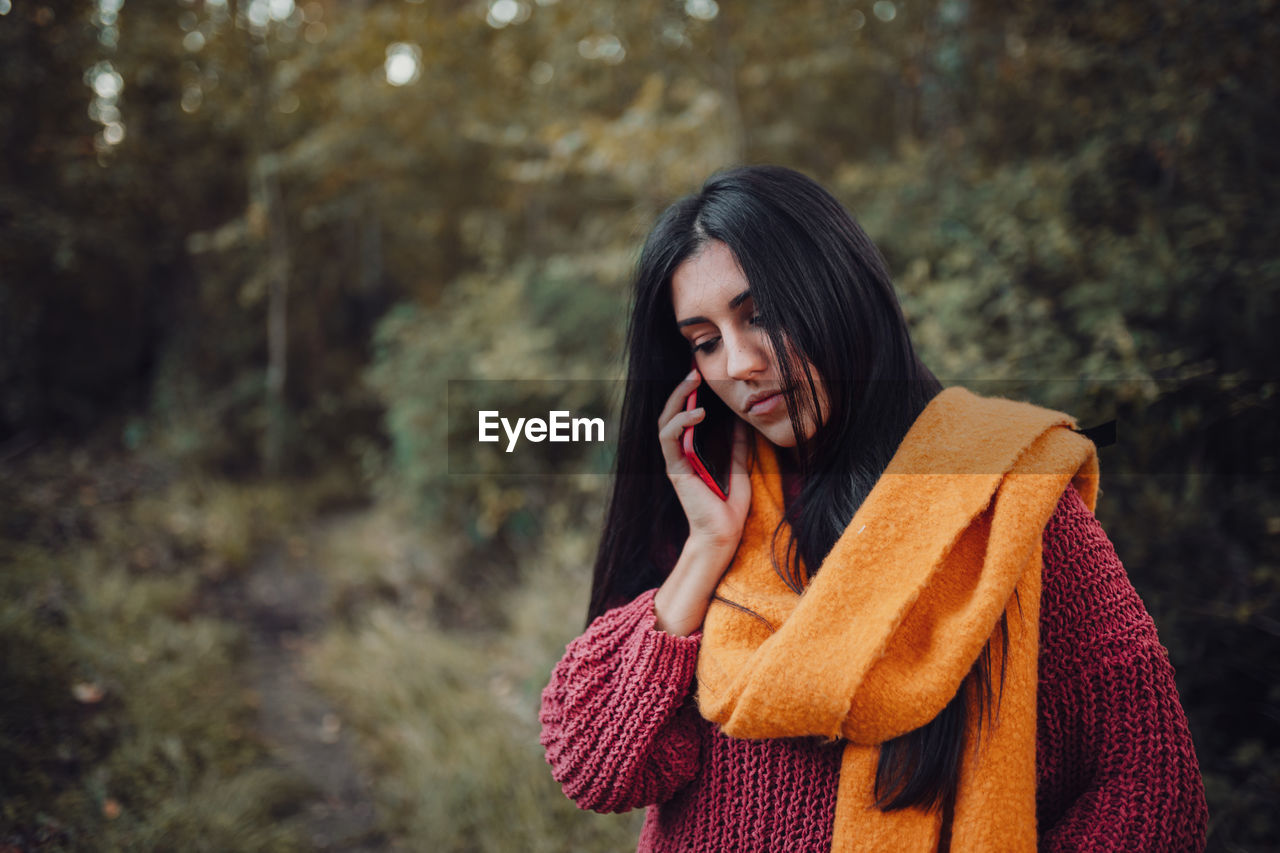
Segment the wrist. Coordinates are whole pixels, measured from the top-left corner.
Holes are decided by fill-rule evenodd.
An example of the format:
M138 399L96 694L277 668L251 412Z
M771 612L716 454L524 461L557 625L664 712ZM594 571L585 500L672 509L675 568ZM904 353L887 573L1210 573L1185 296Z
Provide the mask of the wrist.
M676 636L687 636L700 629L715 588L731 560L735 549L695 539L691 536L671 573L654 595L655 627Z
M681 559L688 558L695 561L714 563L720 563L723 570L731 560L737 548L741 537L740 533L733 537L725 537L702 534L689 534L681 554Z
M702 603L663 597L661 587L653 600L654 624L655 629L676 637L687 637L700 629L707 605Z

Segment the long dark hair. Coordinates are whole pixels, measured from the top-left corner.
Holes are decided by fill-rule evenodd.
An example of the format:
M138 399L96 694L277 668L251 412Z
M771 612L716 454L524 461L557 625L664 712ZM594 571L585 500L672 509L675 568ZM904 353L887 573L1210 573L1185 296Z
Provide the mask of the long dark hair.
M802 358L776 358L795 435L803 486L798 499L788 504L783 521L790 526L786 565L776 567L783 580L799 593L804 585L802 565L815 572L887 465L912 423L942 386L916 355L883 256L845 209L816 182L795 171L777 166L750 166L713 175L698 193L674 203L662 214L646 240L635 273L632 310L627 331L628 379L622 404L616 475L595 566L588 621L664 581L688 536L687 520L665 471L656 433L658 417L669 394L690 368L690 346L676 328L669 286L675 270L713 240L727 244L741 267L775 354L793 352ZM946 807L957 785L968 711L964 693L976 689L978 709L991 707L990 651L983 654L964 689L933 721L882 746L876 780L877 803L883 810ZM808 363L825 385L830 410L822 419ZM800 426L806 419L821 426L805 441Z

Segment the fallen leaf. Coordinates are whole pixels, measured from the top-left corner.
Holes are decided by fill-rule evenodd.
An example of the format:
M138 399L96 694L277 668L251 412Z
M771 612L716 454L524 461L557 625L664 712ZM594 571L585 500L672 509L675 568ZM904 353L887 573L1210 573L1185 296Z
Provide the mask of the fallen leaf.
M121 807L118 801L113 798L108 798L104 800L102 807L102 814L109 820L114 820L119 817L121 811Z
M101 702L105 695L105 691L100 685L90 682L78 682L72 686L71 692L76 700L84 704L95 704Z

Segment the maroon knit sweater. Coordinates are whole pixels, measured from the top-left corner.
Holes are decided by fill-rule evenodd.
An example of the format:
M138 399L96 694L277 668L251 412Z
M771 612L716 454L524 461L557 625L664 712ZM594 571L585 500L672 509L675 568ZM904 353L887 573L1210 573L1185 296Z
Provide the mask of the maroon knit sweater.
M655 628L652 590L598 617L566 650L541 698L542 741L554 776L578 806L608 813L649 806L638 845L643 851L824 851L830 848L842 745L813 738L746 740L729 738L699 716L692 695L700 635L678 638ZM1169 661L1152 622L1098 521L1069 487L1045 530L1038 697L1036 802L1041 851L1203 850L1208 811L1196 757Z

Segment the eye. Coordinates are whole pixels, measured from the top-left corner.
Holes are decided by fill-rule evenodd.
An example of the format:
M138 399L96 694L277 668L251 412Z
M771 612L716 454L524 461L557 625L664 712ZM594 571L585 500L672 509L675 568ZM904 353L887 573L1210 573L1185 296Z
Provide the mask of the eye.
M694 353L709 353L713 351L720 341L720 337L715 337L691 347Z

